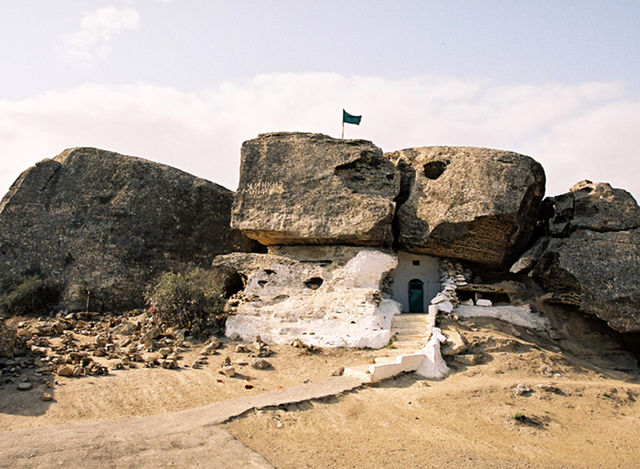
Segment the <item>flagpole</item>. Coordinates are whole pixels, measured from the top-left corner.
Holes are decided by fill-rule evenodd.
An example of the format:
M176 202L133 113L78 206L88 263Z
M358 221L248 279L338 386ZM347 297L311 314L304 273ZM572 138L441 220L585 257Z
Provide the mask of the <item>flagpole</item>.
M344 120L343 118L342 127L342 137L340 138L344 139Z

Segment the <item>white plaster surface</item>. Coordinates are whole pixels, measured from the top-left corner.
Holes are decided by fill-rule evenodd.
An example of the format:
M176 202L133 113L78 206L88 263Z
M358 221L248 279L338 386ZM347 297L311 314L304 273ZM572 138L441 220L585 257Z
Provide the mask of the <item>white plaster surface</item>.
M475 305L478 306L487 307L491 307L493 304L491 300L481 298L477 300L476 301Z
M270 254L250 254L236 253L216 258L215 263L231 265L247 277L246 286L240 297L240 302L226 322L226 336L237 334L245 341L253 340L257 334L267 343L287 343L297 338L306 344L325 347L358 347L381 348L389 342L391 335L391 317L401 312L400 304L393 300L383 298L380 285L385 274L397 266L397 258L393 253L377 249L342 246L316 246L286 247L280 246ZM310 288L304 283L313 278L322 279L322 284L316 289Z
M516 306L512 305L496 306L476 306L460 305L453 311L460 317L465 317L469 318L478 317L484 317L495 318L519 326L525 327L534 330L547 330L550 326L549 320L544 317L532 312L530 305Z
M427 344L421 351L426 356L416 371L417 374L426 378L436 379L443 378L448 373L449 369L441 355L440 348L441 343L447 340L439 328L435 327Z
M452 312L454 308L453 304L449 301L445 301L445 302L438 303L438 304L434 306L437 306L438 310L446 313L450 313Z

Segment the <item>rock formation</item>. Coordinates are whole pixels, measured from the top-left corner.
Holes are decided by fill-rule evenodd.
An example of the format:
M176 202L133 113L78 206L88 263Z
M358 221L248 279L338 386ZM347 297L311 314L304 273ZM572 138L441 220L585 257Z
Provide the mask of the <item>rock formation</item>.
M519 254L531 237L545 188L545 176L542 167L532 158L510 152L480 148L458 147L422 147L402 150L385 154L402 173L401 193L397 200L399 207L397 213L397 242L402 249L442 257L455 258L486 265L499 266Z
M0 358L12 358L14 354L15 350L17 346L17 340L16 331L8 326L4 324L3 320L0 318Z
M239 188L234 201L232 216L232 227L241 230L248 236L266 245L283 244L345 244L391 246L393 240L392 223L395 208L394 199L398 193L400 178L392 163L384 157L381 150L370 142L362 140L339 140L321 134L299 133L268 133L243 143Z
M391 317L399 311L397 302L383 298L384 281L387 273L396 267L397 259L392 253L377 249L346 246L273 246L268 254L251 254L235 253L216 257L214 266L228 266L237 270L246 280L246 287L230 303L233 314L227 319L226 335L232 337L237 334L244 340L252 340L258 335L267 342L283 343L298 339L309 345L335 347L365 347L378 348L387 344L390 338Z
M44 160L24 172L13 185L0 204L0 286L27 272L35 272L63 286L61 307L73 310L85 309L88 301L90 310L119 310L140 306L144 289L153 276L163 271L177 269L184 264L208 265L216 254L248 250L251 242L239 232L229 229L229 222L233 193L225 188L170 167L141 159L92 148L68 149L54 158Z
M541 238L521 258L510 270L514 273L521 273L531 269L529 275L542 283L549 293L546 297L547 301L577 306L583 311L590 313L605 321L614 329L620 332L640 332L640 287L637 280L640 261L640 209L632 196L624 190L611 188L609 184L583 181L573 186L569 193L544 200L548 211L548 235Z

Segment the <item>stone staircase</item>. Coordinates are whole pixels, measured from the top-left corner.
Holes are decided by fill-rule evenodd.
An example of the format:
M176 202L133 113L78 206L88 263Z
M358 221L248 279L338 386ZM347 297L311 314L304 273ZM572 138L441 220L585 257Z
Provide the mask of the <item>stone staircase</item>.
M431 334L431 330L435 325L437 309L432 308L428 314L402 314L392 317L392 340L390 346L380 351L386 355L375 358L375 363L349 367L344 370L344 375L359 379L366 383L373 383L391 378L405 372L415 371L425 358L424 354L419 352L426 344ZM388 356L390 351L392 356Z
M435 314L421 314L406 313L397 315L392 318L392 340L390 349L399 353L409 353L417 351L426 345L428 339L432 328L435 324Z

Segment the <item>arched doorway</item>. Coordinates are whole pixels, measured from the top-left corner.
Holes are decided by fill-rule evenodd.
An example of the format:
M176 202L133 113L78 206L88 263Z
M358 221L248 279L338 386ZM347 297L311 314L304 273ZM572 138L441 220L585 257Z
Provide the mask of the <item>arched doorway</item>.
M409 312L412 313L424 313L424 284L421 280L417 279L411 279L408 284Z

